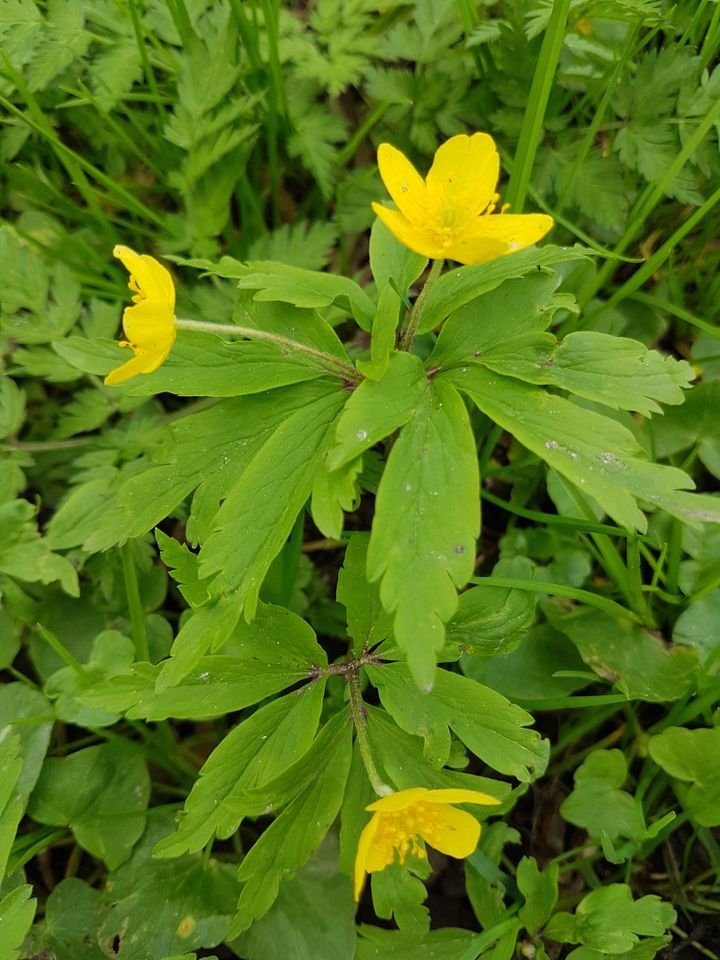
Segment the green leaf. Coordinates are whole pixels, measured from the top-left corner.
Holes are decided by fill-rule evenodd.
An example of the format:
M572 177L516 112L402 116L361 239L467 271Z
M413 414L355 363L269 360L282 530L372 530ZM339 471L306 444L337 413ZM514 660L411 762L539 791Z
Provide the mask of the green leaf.
M347 546L343 565L338 574L337 599L346 609L347 614L348 632L353 641L353 653L357 655L371 649L388 636L392 623L390 615L383 609L380 599L378 584L367 581L366 566L369 534L356 532L352 534Z
M172 646L170 659L163 664L158 680L157 688L160 693L177 684L196 666L205 653L212 648L218 649L227 639L237 624L242 612L241 601L237 594L214 599L196 611L182 626Z
M77 572L66 558L52 552L48 540L40 536L35 518L37 509L23 498L0 504L0 572L16 577L20 580L46 584L59 581L64 591L73 596L79 596Z
M18 433L25 417L25 392L21 390L11 378L7 377L0 382L0 438L11 437Z
M438 767L426 758L422 737L411 735L402 730L383 709L367 707L368 733L373 751L389 781L399 790L422 786L432 789L457 788L469 789L490 794L501 801L502 806L473 807L474 814L480 819L502 813L511 796L509 783ZM457 763L458 767L464 765L462 754Z
M377 287L381 291L393 283L400 296L407 297L411 286L424 271L428 262L427 258L414 252L398 241L391 232L379 219L375 219L371 230L369 247L370 265Z
M127 860L135 844L145 830L145 817L150 791L150 782L145 762L137 752L125 743L114 741L103 745L84 748L65 758L50 758L46 760L29 804L29 814L40 823L61 826L70 826L79 845L103 861L112 869Z
M84 15L80 0L48 0L47 14L28 74L29 89L36 92L44 89L52 80L75 60L83 55L90 41L90 35L84 28Z
M383 705L402 729L409 733L421 735L425 741L425 757L438 768L446 763L450 754L450 730L477 756L494 769L525 782L533 780L543 772L548 761L549 745L536 731L526 729L532 722L531 716L499 694L469 679L443 669L437 669L435 686L430 693L421 692L413 682L406 665L398 663L367 667L368 676L377 688Z
M422 319L417 334L428 332L437 326L447 317L463 305L493 290L506 280L522 277L540 267L548 267L558 263L586 259L589 252L578 246L570 248L546 245L541 248L530 248L485 263L455 268L440 277L431 289L425 302Z
M686 361L663 355L654 350L647 350L644 345L634 340L591 331L570 333L548 358L542 362L540 370L526 370L514 374L533 383L551 385L613 408L636 411L645 416L662 411L658 403L681 404L684 399L683 390L688 388L696 373Z
M453 312L444 324L428 363L429 368L445 367L473 359L499 372L521 377L525 367L535 368L548 358L556 339L546 330L559 307L567 306L567 295L555 293L562 277L554 273L535 272L519 279L506 280Z
M39 927L34 928L33 933L39 942L35 949L48 951L57 960L106 960L107 956L103 951L98 940L99 927L107 910L102 903L102 893L94 889L82 880L72 877L60 881L52 890L46 902L44 923Z
M714 657L720 641L716 628L720 620L720 589L715 589L708 594L695 601L690 602L680 615L675 623L672 636L673 642L686 645L696 650L702 662ZM717 576L717 566L713 563L713 573Z
M686 729L679 727L671 727L650 738L648 747L651 758L668 774L682 782L683 786L677 785L681 801L691 817L701 825L711 827L720 825L720 729ZM684 783L690 783L689 789L685 787Z
M335 470L354 460L364 452L405 424L426 404L429 385L421 361L416 357L406 352L395 352L390 356L388 368L379 379L366 379L360 384L347 401L337 424L335 435L335 444L328 456L328 469Z
M186 545L168 536L160 530L156 528L155 536L163 563L170 569L171 575L176 582L183 597L191 607L199 607L208 601L207 586L200 581L198 570L199 561L197 554L192 552Z
M276 901L265 915L254 922L251 928L232 944L234 951L248 960L317 960L354 960L357 938L354 920L355 908L350 880L340 874L337 867L337 846L331 833L310 861L292 878L281 885Z
M364 376L372 380L378 380L384 376L388 367L396 341L396 332L401 315L404 311L404 307L397 293L393 287L387 286L381 290L375 315L373 322L370 347L370 360L357 359L356 363L357 367Z
M592 496L615 521L629 529L647 530L647 521L635 502L640 498L697 525L700 521L720 522L720 505L710 496L685 493L682 488L692 487L692 481L682 470L641 460L643 452L630 431L617 422L590 410L580 408L568 400L469 364L465 368L438 375L438 379L447 379L469 395L483 413L512 434L525 446L578 487L585 494Z
M319 220L283 224L278 228L267 234L256 237L250 248L249 257L251 261L263 260L274 261L309 270L320 271L330 259L338 237L338 232L335 223Z
M384 608L394 614L394 637L405 654L417 684L431 689L435 671L435 656L444 643L444 625L457 609L456 587L462 586L472 574L474 563L474 543L480 520L478 471L474 437L465 406L456 392L435 380L393 447L376 497L376 509L368 552L368 577L372 581L382 578L380 592Z
M386 960L390 957L394 960L462 960L466 955L472 941L476 935L466 930L446 928L421 934L383 929L362 924L356 960Z
M9 740L18 736L20 743L19 755L22 759L22 769L16 782L15 792L21 799L23 807L37 783L48 747L54 719L54 712L50 703L44 695L21 682L4 684L0 701L0 728L3 732L3 740Z
M540 870L534 857L523 857L518 864L517 873L518 888L525 898L525 902L519 911L518 917L529 933L533 934L540 930L549 919L558 898L558 864L551 862L545 870Z
M225 839L237 831L242 815L236 815L234 796L254 787L259 787L277 777L308 750L315 736L322 706L324 684L316 683L272 701L238 724L219 744L202 767L199 778L186 801L177 832L162 840L155 849L154 856L175 857L186 852L194 853L203 848L214 836Z
M416 857L408 856L406 863L412 861L413 873L407 866L396 862L370 875L374 911L378 917L389 920L394 919L400 930L420 934L428 932L430 924L430 913L424 902L427 898L427 891L423 882L414 873L416 869L427 877L431 871L427 860L423 861Z
M678 646L667 647L662 640L633 621L588 608L577 609L569 615L557 615L558 606L548 604L546 608L550 621L555 628L563 631L575 645L584 661L595 673L616 685L628 698L659 702L672 701L680 698L687 689L698 668L698 658L695 650Z
M20 746L20 738L15 734L0 740L0 877L5 878L8 859L24 809L23 797L16 795L15 788L23 766L23 761L19 754Z
M574 789L561 805L561 813L564 819L571 823L585 828L591 837L600 838L605 834L612 840L622 837L638 840L642 838L646 830L641 802L621 788L627 779L628 773L626 760L620 750L594 750L576 771Z
M457 611L448 624L446 643L441 655L442 659L468 654L476 656L491 657L508 654L519 646L535 619L536 595L529 591L485 585L477 585L463 592L460 596ZM496 565L495 572L501 574L501 570Z
M360 501L360 491L358 485L358 478L362 468L362 459L359 458L330 473L326 468L317 472L311 493L311 513L315 524L325 537L338 539L342 536L345 512L353 512L358 508Z
M240 289L257 291L253 298L255 302L276 301L288 303L300 308L317 309L327 307L339 300L343 304L347 303L355 319L363 329L370 331L375 310L374 304L367 294L351 279L335 274L317 272L270 261L257 261L243 263L224 256L217 265L207 260L180 260L182 264L199 268L210 274L237 280Z
M555 914L547 926L545 932L546 936L564 943L578 943L599 951L603 955L610 954L617 955L631 949L639 940L640 936L655 936L663 934L666 928L675 922L676 914L670 904L662 902L658 896L647 895L634 902L628 885L615 883L594 890L583 898L577 908L574 916L564 913Z
M47 695L55 701L55 709L58 719L78 726L99 727L112 725L118 721L119 714L100 707L91 707L81 702L79 698L93 686L105 680L110 680L118 674L127 672L134 661L135 650L132 640L115 630L107 630L98 634L94 640L89 659L81 671L74 666L65 666L49 677L45 688Z
M0 899L0 960L17 960L20 956L20 949L33 921L37 903L36 899L31 899L33 891L31 885L24 885L16 888Z
M139 960L155 960L159 957L185 956L188 950L215 947L226 938L238 892L233 866L208 857L204 859L188 856L170 861L156 860L151 854L159 840L173 829L173 815L167 811L156 811L148 822L148 827L131 860L112 872L108 879L106 898L110 905L99 932L99 940L106 952Z
M287 349L272 344L248 341L228 342L216 334L182 329L168 357L157 371L131 379L122 389L130 396L148 396L168 392L181 396L203 396L226 397L250 395L286 385L314 379L326 373L326 369L308 354L297 351L289 353ZM129 359L128 349L106 340L88 340L75 336L63 341L53 341L53 349L72 365L88 373L104 375Z
M323 737L323 752L317 754L318 765L310 782L305 784L282 812L262 834L245 857L238 872L238 878L244 885L238 904L238 912L233 922L229 936L234 936L249 928L254 920L266 913L278 896L281 881L289 880L307 861L320 844L340 809L351 760L351 727L344 714L338 714L336 722L326 724L318 740Z
M265 573L290 533L296 518L310 494L317 471L323 469L322 458L335 419L346 399L342 391L333 391L297 410L283 421L236 481L216 515L211 532L200 551L200 573L203 578L213 577L210 591L215 595L237 589L237 599L244 607L246 616L252 617Z

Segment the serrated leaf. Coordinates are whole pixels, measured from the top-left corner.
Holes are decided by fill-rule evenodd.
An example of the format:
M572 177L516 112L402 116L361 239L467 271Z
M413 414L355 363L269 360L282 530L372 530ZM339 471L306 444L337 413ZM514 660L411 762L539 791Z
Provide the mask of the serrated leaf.
M324 684L318 683L281 697L262 707L232 730L215 749L201 769L199 778L187 799L177 832L162 840L155 849L154 856L175 857L186 852L194 853L203 848L214 836L225 839L237 830L242 816L235 811L234 795L262 785L275 778L308 750L315 736L324 692Z
M287 148L290 157L299 158L307 170L312 173L324 198L328 199L332 195L335 179L335 166L339 143L346 138L346 124L343 117L330 113L325 108L311 108L298 117L295 128L288 139Z
M360 493L358 485L358 477L362 469L362 459L358 458L335 471L319 470L316 475L311 495L311 513L316 526L325 537L337 539L341 537L344 523L344 513L356 510L360 501Z
M32 898L33 888L29 885L23 885L13 890L0 899L0 960L15 960L20 957L20 949L30 928L36 909L37 901Z
M141 57L138 45L132 37L105 48L92 62L89 67L91 85L101 110L109 113L115 106L130 90L133 85L142 75Z
M634 901L630 889L626 884L608 884L589 893L580 902L573 918L568 914L556 914L546 928L546 936L561 942L579 943L605 954L622 954L639 942L640 936L656 936L664 933L665 929L675 922L676 915L672 905L662 902L658 896L648 895Z
M353 641L353 653L357 655L370 649L388 636L392 622L390 615L384 610L381 604L378 585L367 581L366 564L369 539L368 534L356 532L352 534L346 550L343 565L338 574L337 599L346 609L347 614L348 632Z
M21 741L18 735L9 735L0 741L0 876L5 877L7 863L18 826L22 817L24 808L23 798L15 793L15 788L23 766L23 761L19 754Z
M23 807L35 786L41 770L48 747L54 719L54 712L48 699L41 693L20 682L4 684L2 689L3 693L0 703L0 728L3 732L3 740L10 740L16 735L20 740L20 748L19 755L22 759L22 769L17 780L16 792L21 798Z
M335 433L335 444L328 455L328 468L334 470L353 460L409 421L425 403L429 386L422 363L417 357L405 352L395 352L390 356L388 369L379 379L364 380L350 396L338 421Z
M524 782L534 779L544 771L549 754L549 745L536 731L526 729L532 722L531 716L499 694L469 679L443 669L437 670L435 684L430 694L418 690L404 663L367 666L368 676L378 689L382 704L405 732L422 735L425 741L425 757L436 766L443 766L449 758L450 730L474 753L497 771L511 775Z
M248 259L255 261L259 260L276 261L303 269L317 271L325 267L329 260L338 235L337 229L333 223L325 221L307 221L290 224L284 224L270 233L256 238L250 248Z
M297 410L280 424L235 483L215 517L212 531L200 550L200 573L203 578L213 577L210 592L214 594L235 590L247 616L253 615L264 575L288 536L297 516L310 494L317 470L324 468L322 458L335 420L346 398L342 391L331 389L325 395Z
M90 35L84 28L84 14L80 0L48 0L47 13L28 73L28 83L31 91L38 91L44 88L76 59L83 55L90 41Z
M645 348L643 344L631 339L589 331L570 333L532 376L519 375L533 383L552 385L613 408L636 411L646 416L662 411L658 403L681 404L684 399L683 390L689 387L695 374L690 364Z
M311 779L264 832L247 854L238 871L238 879L245 884L238 903L238 910L228 937L235 936L248 928L254 920L266 913L278 896L281 881L290 879L319 846L340 809L350 765L352 737L350 725L343 714L339 714L324 727L318 740L322 737L324 741L322 755L318 752L318 764Z
M208 650L212 648L218 649L227 639L239 620L242 610L241 599L235 594L210 599L207 604L199 608L182 626L173 643L170 659L163 664L157 683L157 687L159 694L175 685L193 669Z
M386 867L381 871L372 873L370 878L374 911L378 917L388 920L394 920L400 930L420 934L428 932L430 924L430 913L424 902L427 897L427 891L421 879L414 875L415 870L427 875L431 871L427 860L423 861L411 856L407 859L412 861L413 872L409 869L409 865L394 863Z
M642 459L643 452L630 432L616 421L577 406L563 398L482 369L479 365L469 364L462 369L439 375L438 379L447 379L469 395L482 411L579 488L585 494L593 497L614 520L629 529L647 530L647 522L636 503L636 497L647 501L696 525L700 522L720 522L720 505L708 496L683 492L694 483L684 472L676 468L652 463Z
M479 480L474 437L465 406L455 390L436 380L426 392L412 419L405 425L392 449L378 492L368 554L368 574L370 581L381 579L380 593L384 608L394 614L393 627L395 639L405 654L416 682L424 688L432 688L436 654L444 644L444 625L457 609L457 588L468 580L474 567L474 546L480 523Z
M506 280L522 277L534 270L560 263L586 259L589 253L582 247L561 247L546 245L539 249L531 248L484 263L452 269L438 279L429 292L424 306L422 318L417 333L428 332L440 324L445 318L465 304L493 290Z
M546 360L555 342L554 337L546 331L555 312L565 304L564 296L555 294L562 278L556 274L535 272L519 279L511 279L500 282L492 289L453 312L444 325L428 363L431 368L449 366L456 363L474 360L502 373L519 376L526 365L532 368Z
M540 930L550 917L558 898L558 864L551 862L544 871L539 869L534 857L523 857L518 864L517 873L518 888L525 898L525 902L519 911L518 917L529 933L533 934Z
M85 881L72 877L61 880L52 890L46 902L44 922L41 926L33 928L33 933L39 940L38 947L52 952L52 956L58 960L107 960L98 940L98 930L106 911L102 904L102 893L89 886Z
M186 546L156 528L155 537L159 548L162 561L170 570L171 575L176 582L181 593L191 607L199 607L209 600L207 586L200 581L198 570L199 557Z

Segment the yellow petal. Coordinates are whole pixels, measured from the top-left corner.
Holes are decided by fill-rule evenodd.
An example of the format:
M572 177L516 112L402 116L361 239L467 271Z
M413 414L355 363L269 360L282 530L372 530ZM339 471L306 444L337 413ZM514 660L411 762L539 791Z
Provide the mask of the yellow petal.
M440 852L459 859L469 856L475 850L480 834L480 825L471 814L451 806L444 806L439 808L437 822L431 829L423 830L422 835L425 841Z
M432 792L422 786L394 792L393 793L381 798L366 806L365 810L378 811L386 813L399 811L427 798L428 794Z
M507 244L510 253L527 247L539 241L551 230L554 224L553 218L545 214L497 214L491 216L481 217L473 230L473 234L483 238L496 240Z
M354 896L356 901L359 901L364 884L368 859L376 833L380 823L380 818L375 814L364 828L359 839L354 868Z
M468 232L453 241L445 252L446 257L465 264L482 263L523 249L535 243L548 233L554 223L552 217L542 214L513 215L509 214L494 214L496 215L479 217Z
M122 245L116 245L112 254L120 260L134 279L138 290L148 299L166 303L172 314L175 304L175 290L173 281L169 272L161 263L151 256L138 254L130 248ZM131 282L130 288L134 289Z
M126 309L123 314L123 328L128 341L133 345L145 349L165 348L169 349L174 343L176 336L176 331L173 314L165 304L148 300L144 300Z
M169 349L149 352L143 351L121 366L110 372L104 379L105 385L116 385L142 373L147 373L158 368L169 354Z
M412 224L401 212L389 209L377 203L372 203L372 208L378 217L400 242L415 252L433 259L443 259L447 254L434 235L427 230Z
M410 220L417 223L424 204L425 188L425 183L412 164L401 151L386 142L379 146L377 156L379 172L388 192L400 211Z
M434 197L442 197L446 206L451 206L469 219L481 214L493 200L499 175L499 157L492 137L484 133L476 133L471 136L459 135L452 137L439 147L435 154L433 164L426 178L428 190Z
M447 788L443 789L429 790L426 794L423 800L429 803L445 804L464 803L483 805L498 805L501 801L490 795L477 791L459 788Z

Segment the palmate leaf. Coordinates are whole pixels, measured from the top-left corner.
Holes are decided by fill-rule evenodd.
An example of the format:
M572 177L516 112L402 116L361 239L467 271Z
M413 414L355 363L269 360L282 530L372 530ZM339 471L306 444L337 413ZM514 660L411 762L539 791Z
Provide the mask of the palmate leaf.
M648 462L632 434L618 422L577 406L566 399L489 371L476 364L469 364L464 368L440 374L438 379L447 379L466 393L488 417L514 435L520 442L595 500L615 521L629 529L647 530L647 521L637 504L637 498L650 502L696 526L703 522L720 522L720 505L713 497L684 492L694 484L684 472L676 468Z
M106 480L90 481L72 491L53 517L47 531L49 544L56 549L82 545L85 550L94 552L143 534L170 514L192 491L197 489L188 524L188 536L193 543L204 538L223 498L279 427L300 407L313 409L334 397L345 396L332 381L321 379L307 384L291 385L254 396L227 400L207 410L181 418L173 423L169 432L169 441L160 445L155 463L145 460L129 464L109 488Z
M539 249L531 248L484 263L466 266L451 270L438 279L429 292L424 307L422 318L417 333L423 333L432 330L453 312L465 304L496 288L505 280L522 277L532 271L558 263L588 258L588 253L583 247L561 247L546 245Z
M394 614L394 635L419 686L431 689L435 671L435 654L444 644L445 624L457 607L457 589L473 574L474 546L480 523L479 479L475 443L466 408L454 388L436 379L425 392L410 421L405 425L391 451L378 492L367 562L369 580L381 579L381 597L384 608Z
M324 694L324 684L317 683L278 698L262 707L232 730L212 753L200 771L200 776L187 799L177 832L162 840L154 850L155 856L174 857L186 852L198 852L214 835L224 840L237 830L241 817L235 814L234 795L255 787L259 787L276 777L306 752L315 736Z
M283 811L261 836L244 859L238 873L238 879L245 883L238 905L238 911L228 936L235 936L248 928L254 919L263 915L276 899L281 881L290 879L318 847L340 809L351 762L352 729L344 710L326 723L310 749L299 761L265 787L246 793L246 798L256 797L261 804L258 813L273 804L275 796L285 802L292 797Z
M532 722L531 716L499 694L471 679L441 669L436 672L435 686L430 694L425 694L414 684L405 664L397 663L368 667L368 675L379 692L382 703L401 728L409 733L422 735L425 741L425 757L439 767L448 761L451 743L450 730L475 754L499 772L509 774L522 781L530 781L542 773L547 763L550 745L535 731L526 729Z
M287 538L298 514L311 492L316 473L322 468L322 461L334 422L347 397L341 390L334 390L314 402L296 410L279 425L233 486L216 516L210 533L200 552L200 575L204 578L212 577L210 592L218 596L236 589L247 616L253 617L264 574Z

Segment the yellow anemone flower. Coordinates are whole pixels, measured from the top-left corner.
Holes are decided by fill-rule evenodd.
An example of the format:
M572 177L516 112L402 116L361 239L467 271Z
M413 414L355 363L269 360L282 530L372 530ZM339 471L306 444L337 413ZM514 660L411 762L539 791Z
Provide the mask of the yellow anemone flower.
M127 339L119 342L121 347L130 347L135 357L108 374L103 382L108 385L118 384L140 373L150 373L159 367L167 357L176 338L174 309L175 305L175 288L169 271L153 257L144 254L140 255L126 246L116 245L112 254L119 259L130 273L128 286L134 294L132 298L135 305L125 309L123 316L123 329Z
M527 247L539 241L553 227L553 218L544 214L507 214L503 210L493 216L499 196L495 191L499 175L499 157L492 137L484 133L476 133L471 136L459 135L452 137L437 149L429 174L424 180L404 154L390 144L382 143L377 151L380 176L398 209L393 210L374 202L372 209L400 242L415 252L436 260L449 259L465 264L482 263Z
M366 874L380 871L394 862L396 851L400 864L404 862L409 847L415 856L424 857L425 852L418 842L418 838L443 853L456 858L464 858L474 851L480 835L480 824L472 815L450 805L458 802L492 806L501 802L493 796L472 790L451 788L431 790L418 787L395 792L372 803L365 808L374 814L360 836L354 870L355 899L360 900Z

